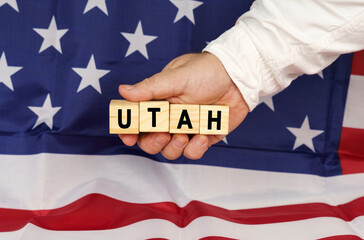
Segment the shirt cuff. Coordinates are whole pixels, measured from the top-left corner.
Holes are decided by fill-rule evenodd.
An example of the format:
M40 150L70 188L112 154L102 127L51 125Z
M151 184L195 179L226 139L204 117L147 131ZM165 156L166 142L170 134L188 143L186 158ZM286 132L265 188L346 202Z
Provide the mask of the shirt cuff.
M222 63L230 77L240 91L251 112L258 104L259 102L259 96L263 96L268 95L280 90L281 88L275 79L273 71L271 69L261 56L251 39L247 33L245 23L241 21L239 23L216 39L209 44L203 51L214 54Z

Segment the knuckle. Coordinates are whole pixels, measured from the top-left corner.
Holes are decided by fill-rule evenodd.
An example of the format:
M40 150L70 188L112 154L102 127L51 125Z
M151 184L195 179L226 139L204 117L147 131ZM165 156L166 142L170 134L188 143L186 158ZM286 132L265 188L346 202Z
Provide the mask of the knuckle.
M196 148L186 149L184 152L184 156L192 160L198 160L202 158L205 153L208 149L208 147L204 148Z
M198 154L195 153L197 152L192 152L187 150L186 152L185 150L183 155L187 158L192 160L196 160L199 159Z
M161 153L166 159L171 160L176 160L180 155L171 154L168 152L166 152L162 151Z
M149 94L151 95L147 97L154 99L154 91L156 78L154 76L158 76L158 73L152 77L146 78L143 82L143 83L142 87L146 90L145 92Z
M152 85L152 80L149 76L149 78L144 79L143 83L144 87L148 87Z
M152 145L148 144L145 144L144 141L138 141L138 146L145 152L149 154L153 154L152 155L156 154L160 152L160 149L158 149Z
M182 155L182 151L179 150L174 148L170 145L167 145L161 152L161 153L166 159L171 160L175 160Z

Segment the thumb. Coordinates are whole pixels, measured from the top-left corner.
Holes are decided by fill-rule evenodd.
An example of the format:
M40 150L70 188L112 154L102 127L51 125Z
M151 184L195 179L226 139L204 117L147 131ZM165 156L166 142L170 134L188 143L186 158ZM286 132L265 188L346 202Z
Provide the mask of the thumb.
M119 92L121 96L130 101L147 101L155 99L165 99L173 97L178 96L183 93L183 88L184 84L180 81L178 81L178 74L177 75L175 71L171 72L161 72L134 85L119 85Z

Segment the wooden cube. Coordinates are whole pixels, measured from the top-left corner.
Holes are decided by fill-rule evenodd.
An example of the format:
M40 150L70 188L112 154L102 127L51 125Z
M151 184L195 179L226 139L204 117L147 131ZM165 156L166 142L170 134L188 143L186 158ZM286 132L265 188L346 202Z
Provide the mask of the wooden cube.
M177 133L194 134L198 134L200 130L199 127L199 120L200 116L199 113L200 107L199 105L177 104L171 104L170 107L170 133Z
M109 105L110 127L110 134L139 134L139 102L131 102L124 100L112 100Z
M200 105L200 134L209 135L227 135L229 131L229 107L227 106L211 105Z
M145 102L141 102L139 103L140 115L140 132L169 132L169 102L167 101L149 101Z

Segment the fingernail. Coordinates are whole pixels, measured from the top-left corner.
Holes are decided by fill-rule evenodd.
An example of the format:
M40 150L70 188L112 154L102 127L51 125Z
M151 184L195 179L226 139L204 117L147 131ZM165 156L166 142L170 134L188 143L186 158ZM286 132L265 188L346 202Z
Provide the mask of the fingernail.
M123 85L126 87L123 87L127 90L131 90L136 86L134 85Z
M173 143L176 147L181 148L185 146L187 142L181 139L177 138L173 140Z
M155 140L159 145L163 145L167 144L168 141L169 140L161 136L157 136Z
M198 137L196 141L196 143L198 146L202 146L206 144L207 141L205 137Z

